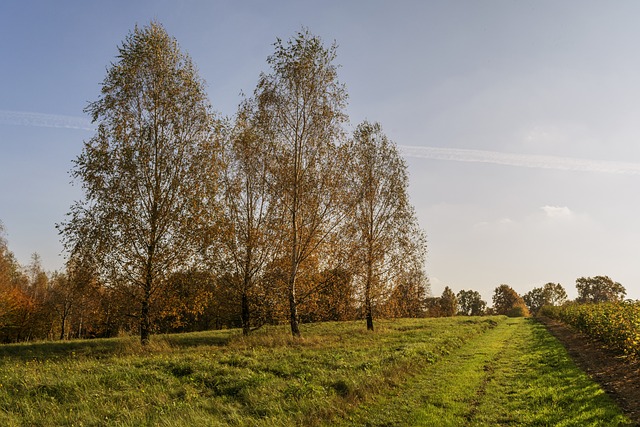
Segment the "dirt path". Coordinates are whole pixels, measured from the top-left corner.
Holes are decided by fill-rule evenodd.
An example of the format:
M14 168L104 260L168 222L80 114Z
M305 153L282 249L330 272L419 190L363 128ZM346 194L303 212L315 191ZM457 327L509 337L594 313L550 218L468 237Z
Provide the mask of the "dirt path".
M630 361L616 353L603 347L603 345L559 322L545 318L540 320L547 328L565 347L578 366L590 375L618 404L628 417L640 427L640 361Z

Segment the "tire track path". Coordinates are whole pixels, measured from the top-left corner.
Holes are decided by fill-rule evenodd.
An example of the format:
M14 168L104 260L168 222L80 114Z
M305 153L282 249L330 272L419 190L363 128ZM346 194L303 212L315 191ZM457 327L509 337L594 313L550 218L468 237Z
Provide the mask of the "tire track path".
M485 389L500 358L500 353L509 342L515 328L510 327L507 320L501 320L491 329L460 347L454 352L432 364L425 364L425 369L395 390L393 395L383 396L380 401L358 409L345 425L388 426L412 426L416 425L451 426L458 426L471 420L484 394Z
M424 369L395 388L360 406L345 420L343 425L382 426L518 426L623 426L634 425L622 413L600 387L575 365L559 342L541 325L529 319L502 319L498 320L495 327L486 331L432 364L425 363Z

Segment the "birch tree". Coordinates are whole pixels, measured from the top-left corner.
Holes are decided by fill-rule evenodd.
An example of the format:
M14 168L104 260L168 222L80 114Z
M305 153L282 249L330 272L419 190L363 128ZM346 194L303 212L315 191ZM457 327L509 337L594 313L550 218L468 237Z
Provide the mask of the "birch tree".
M172 273L194 262L200 240L201 222L207 216L205 187L215 181L211 176L216 170L212 132L213 118L203 85L189 56L181 51L176 40L168 35L160 24L153 22L149 26L135 28L126 38L118 50L117 60L109 66L98 100L89 104L86 110L97 125L97 134L86 143L71 172L72 177L82 185L84 199L72 205L67 221L58 226L67 250L91 258L103 282L127 293L131 301L139 306L140 339L143 344L148 343L153 326L150 309L152 301Z
M256 133L259 129L255 124L255 107L251 99L241 103L234 130L223 152L225 167L221 182L221 190L224 219L220 232L222 247L223 276L230 287L239 294L243 334L248 335L251 329L252 320L250 298L258 280L263 276L267 264L273 260L280 247L280 240L277 232L275 194L269 190L273 144L264 144Z
M401 280L403 275L422 269L426 248L424 235L418 226L414 211L409 201L407 168L395 145L383 133L380 124L364 122L356 128L348 150L351 164L349 169L351 192L355 205L351 206L347 205L349 216L346 229L353 243L353 260L360 279L364 304L364 310L368 330L373 330L374 304L384 302L391 294L394 284Z
M273 178L270 185L280 211L282 239L286 248L288 263L287 282L290 326L293 336L299 336L297 281L300 268L305 261L319 250L340 222L340 175L343 169L337 148L343 136L342 124L348 119L344 111L347 99L346 89L337 79L337 67L334 63L336 55L336 45L325 47L320 38L304 30L288 41L276 40L275 51L267 60L272 71L261 75L254 94L260 131L265 143L274 145Z

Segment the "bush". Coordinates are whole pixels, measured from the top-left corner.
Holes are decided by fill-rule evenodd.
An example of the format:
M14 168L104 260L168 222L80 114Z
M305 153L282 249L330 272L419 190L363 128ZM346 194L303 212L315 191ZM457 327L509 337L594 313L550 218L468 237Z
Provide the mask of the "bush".
M509 317L529 317L530 313L528 309L525 305L516 305L507 311L506 314Z

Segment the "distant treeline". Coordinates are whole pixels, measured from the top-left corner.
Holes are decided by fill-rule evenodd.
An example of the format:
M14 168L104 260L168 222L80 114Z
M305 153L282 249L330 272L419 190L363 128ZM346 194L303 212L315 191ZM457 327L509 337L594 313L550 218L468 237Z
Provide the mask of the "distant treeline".
M7 247L6 240L0 238L0 343L52 339L112 337L122 334L137 334L139 330L139 307L123 289L106 285L93 276L58 272L48 273L43 270L38 256L34 255L28 266L21 266ZM236 287L230 285L231 277L217 277L211 272L192 271L173 275L161 293L154 298L153 313L153 331L159 333L181 332L242 327L241 297ZM352 279L346 271L333 270L321 272L301 282L301 290L313 287L315 291L300 303L300 322L354 320L364 318L364 311ZM269 280L260 281L250 294L249 304L252 315L252 327L268 324L280 324L288 321L288 304L282 278L274 272ZM374 309L379 317L424 317L425 289L400 283L383 303L375 305Z
M513 317L520 317L555 311L543 311L544 308L564 306L568 304L584 304L615 303L622 302L626 294L626 289L619 283L606 276L596 276L594 277L581 277L576 280L576 288L579 296L573 301L568 300L566 291L560 283L554 283L550 282L541 287L537 287L521 296L510 286L503 284L495 288L492 298L493 306L489 308L479 292L471 290L461 290L456 294L447 286L440 297L429 297L425 302L427 316L434 317L442 317L458 315L474 316L487 315L505 315Z

